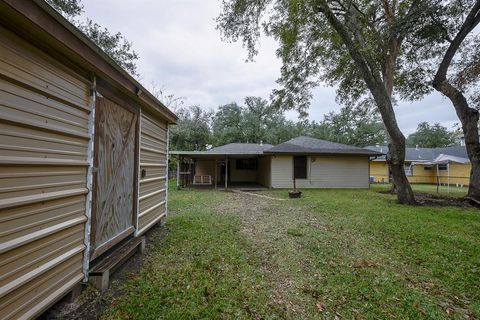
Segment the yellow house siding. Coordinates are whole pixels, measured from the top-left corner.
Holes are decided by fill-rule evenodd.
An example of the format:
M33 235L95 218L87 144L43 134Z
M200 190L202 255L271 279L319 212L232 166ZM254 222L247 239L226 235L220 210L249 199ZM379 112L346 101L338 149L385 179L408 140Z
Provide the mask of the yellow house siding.
M442 184L446 184L450 181L450 184L458 184L469 185L469 181L471 168L471 164L464 164L451 163L449 166L450 178L448 178L448 170L443 170L439 172L439 182Z
M370 176L374 176L374 182L379 183L388 183L389 181L388 166L385 161L370 161Z
M407 177L410 183L418 183L431 184L435 183L436 175L436 170L435 166L431 167L431 170L427 170L424 168L429 166L419 165L421 164L417 164L412 166L412 176Z
M450 163L450 179L448 179L448 170L443 170L439 171L439 182L442 184L446 184L450 181L450 184L462 184L468 187L471 167L471 164L464 164ZM431 170L424 170L425 165L417 164L413 166L412 175L407 177L410 183L416 183L437 184L437 167L433 165ZM388 182L388 166L385 161L370 161L370 176L373 176L375 183Z
M298 188L368 188L368 174L369 170L368 157L348 156L309 156L307 160L307 179L297 179L296 182ZM293 156L272 156L272 188L293 188Z

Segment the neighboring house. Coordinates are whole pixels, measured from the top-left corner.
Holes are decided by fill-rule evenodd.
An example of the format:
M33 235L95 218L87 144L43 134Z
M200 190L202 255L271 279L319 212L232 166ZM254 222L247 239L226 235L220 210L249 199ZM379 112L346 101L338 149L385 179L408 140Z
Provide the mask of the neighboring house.
M450 146L452 147L432 148L406 148L405 165L405 172L410 183L441 184L469 185L469 180L471 167L465 146ZM389 170L385 155L373 158L370 162L370 174L375 183L388 183L390 179ZM365 148L385 154L388 152L388 146L369 146Z
M0 315L0 319L33 319L69 292L77 292L81 282L89 278L104 287L114 264L125 261L134 248L144 241L142 235L167 214L167 157L168 125L176 122L177 117L91 41L44 1L0 0ZM101 260L111 254L118 254L106 264Z
M299 137L275 146L263 144L233 143L211 149L207 151L171 151L170 155L176 155L180 158L178 169L178 183L184 185L206 185L225 188L238 186L259 185L270 188L292 188L294 176L298 188L369 188L369 158L375 156L382 156L379 152L308 137Z

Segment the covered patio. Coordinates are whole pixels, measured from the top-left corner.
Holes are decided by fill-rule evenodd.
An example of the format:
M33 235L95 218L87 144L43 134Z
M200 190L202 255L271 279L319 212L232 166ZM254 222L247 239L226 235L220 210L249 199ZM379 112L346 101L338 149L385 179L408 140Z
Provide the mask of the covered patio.
M258 190L270 187L269 185L270 177L270 157L263 155L263 151L273 146L266 144L233 143L205 151L172 151L169 155L177 157L178 161L177 166L177 187L220 188L224 189L233 188L243 190Z

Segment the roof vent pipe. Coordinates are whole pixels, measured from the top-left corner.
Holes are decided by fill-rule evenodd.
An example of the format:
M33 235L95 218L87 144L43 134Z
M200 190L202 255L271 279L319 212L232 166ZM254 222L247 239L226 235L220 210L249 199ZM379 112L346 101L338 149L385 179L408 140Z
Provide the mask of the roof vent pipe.
M260 140L260 146L263 146L263 140Z
M415 148L415 150L419 150L419 145L416 145Z
M376 147L377 148L381 147L380 146L377 142Z

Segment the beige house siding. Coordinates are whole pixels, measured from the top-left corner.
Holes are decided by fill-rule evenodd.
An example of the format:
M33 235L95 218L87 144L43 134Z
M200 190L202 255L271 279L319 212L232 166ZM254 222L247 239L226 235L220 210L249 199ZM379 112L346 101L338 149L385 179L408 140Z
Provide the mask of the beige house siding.
M235 182L239 183L244 182L252 182L256 181L257 177L257 170L238 170L236 167L236 159L230 159L229 162L228 172L229 178L229 182L235 183Z
M88 166L87 152L90 139L88 131L90 109L89 100L89 82L69 72L56 62L4 30L0 29L0 116L0 224L0 314L2 319L33 318L64 294L83 278L82 263L85 248L84 237L86 217L87 171Z
M369 188L369 164L368 157L364 156L308 156L307 165L307 179L296 179L297 188ZM293 156L276 155L272 157L271 164L272 180L271 187L276 188L293 188Z
M167 156L167 125L165 121L156 118L142 110L141 118L140 155L139 185L138 234L142 234L162 218L166 213L166 192ZM146 175L142 179L142 172Z
M262 185L267 187L271 187L271 157L269 156L263 156L258 159L258 167L257 178L256 182Z
M215 176L215 168L216 164L215 160L196 160L195 167L195 175L210 175L212 178L212 182ZM219 181L220 178L218 174L217 180Z
M293 188L292 178L293 176L293 156L288 156L276 155L271 157L271 188Z

